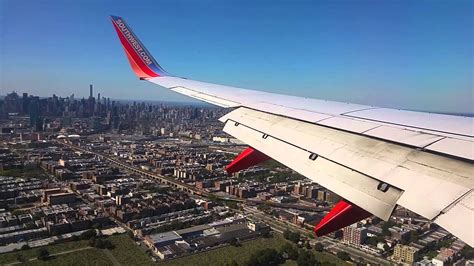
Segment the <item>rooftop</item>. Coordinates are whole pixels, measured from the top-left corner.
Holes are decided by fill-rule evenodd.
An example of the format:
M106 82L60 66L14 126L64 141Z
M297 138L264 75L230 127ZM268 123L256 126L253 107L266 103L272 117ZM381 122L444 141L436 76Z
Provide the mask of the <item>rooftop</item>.
M164 242L171 241L182 240L182 237L174 231L169 231L171 232L167 232L149 235L146 237L155 245Z

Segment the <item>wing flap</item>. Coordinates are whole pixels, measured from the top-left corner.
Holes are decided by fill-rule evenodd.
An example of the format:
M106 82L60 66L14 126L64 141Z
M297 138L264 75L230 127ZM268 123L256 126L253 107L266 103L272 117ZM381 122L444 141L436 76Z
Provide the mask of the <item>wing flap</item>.
M467 159L473 161L474 159L474 147L473 142L468 140L462 139L447 138L440 141L434 143L426 147L427 150L429 150L458 157Z
M384 125L364 132L364 136L365 135L399 143L421 148L425 147L446 137L436 135L424 133L406 129L394 127Z
M474 192L472 189L458 201L451 206L450 206L438 217L434 221L441 226L460 238L472 247L474 244Z
M397 199L399 204L430 219L434 218L442 212L442 210L474 186L471 176L474 171L474 166L467 162L424 152L420 150L368 137L275 115L241 107L220 118L221 122L234 121L245 126L301 149L318 155L341 166L364 175L379 182L384 182L405 192ZM251 145L246 136L234 135L234 136ZM290 156L285 151L277 156L283 157ZM298 165L287 165L299 172ZM311 179L325 186L316 176ZM443 191L442 195L432 191ZM357 186L354 180L350 185ZM424 134L422 140L426 142ZM341 193L333 189L334 193ZM348 197L348 193L341 196ZM233 131L228 133L233 135ZM225 130L230 127L226 126ZM332 170L328 168L324 170Z

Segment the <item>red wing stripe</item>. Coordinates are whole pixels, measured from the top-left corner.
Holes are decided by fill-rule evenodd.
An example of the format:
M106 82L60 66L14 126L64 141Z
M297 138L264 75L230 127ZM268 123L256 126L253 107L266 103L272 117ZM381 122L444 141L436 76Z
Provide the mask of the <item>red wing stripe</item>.
M144 78L149 77L146 73L144 73L141 69L136 63L132 57L124 47L124 51L127 57L134 72L135 72L137 76L142 77Z
M135 73L140 77L148 78L153 77L159 77L159 75L150 69L142 60L135 51L118 27L113 19L112 18L113 25L125 50L126 50L128 55L133 58L133 60L138 68L140 68L141 72L147 75L143 76L138 73Z

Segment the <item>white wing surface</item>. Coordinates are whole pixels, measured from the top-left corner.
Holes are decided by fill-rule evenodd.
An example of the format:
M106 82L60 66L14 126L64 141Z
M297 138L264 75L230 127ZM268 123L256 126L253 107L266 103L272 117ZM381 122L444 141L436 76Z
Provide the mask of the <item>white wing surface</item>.
M389 218L396 205L400 205L437 223L470 245L474 246L474 163L474 121L472 117L457 116L390 109L356 104L328 101L277 94L220 85L171 76L161 68L122 19L118 17L111 18L134 72L140 78L187 96L226 108L230 107L235 109L220 119L225 124L224 131L318 183L367 211L385 220Z

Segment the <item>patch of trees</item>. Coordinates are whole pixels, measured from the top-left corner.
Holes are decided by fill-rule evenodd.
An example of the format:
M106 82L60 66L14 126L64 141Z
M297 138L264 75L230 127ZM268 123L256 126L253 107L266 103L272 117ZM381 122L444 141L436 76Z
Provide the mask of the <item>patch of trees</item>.
M350 256L347 252L343 251L339 251L338 253L337 251L337 257L341 259L342 260L347 261L351 261L351 257Z
M298 249L293 245L289 243L285 243L280 249L280 253L281 253L283 258L287 259L296 260L298 257Z
M297 243L300 241L300 233L291 231L287 229L286 229L283 234L284 238L292 242Z
M18 254L16 258L18 262L22 262L23 263L27 261L27 258L21 254Z
M42 248L37 251L37 259L39 260L43 260L43 261L48 259L50 255L48 250L44 248Z
M89 230L88 230L84 232L80 235L80 239L83 240L88 240L97 236L97 231L93 229Z
M271 207L269 205L265 204L259 204L257 207L258 210L261 211L268 213L271 211Z
M473 259L474 257L474 248L471 247L467 245L461 250L461 255L467 260Z
M287 260L291 260L296 261L298 266L305 266L322 265L315 257L313 253L309 250L302 248L298 248L294 245L290 243L286 243L282 245L278 251L274 249L266 249L260 250L251 255L250 259L244 264L249 266L258 265L278 265L283 263Z
M225 264L225 266L238 266L238 264L233 258L232 260Z
M321 243L317 242L314 247L315 250L319 252L323 252L324 251L324 247Z
M238 204L236 203L238 202L233 201L229 201L225 200L227 201L223 201L224 205L232 209L238 210L240 209Z
M231 245L236 247L241 246L241 245L237 238L233 237L235 238L231 238L228 243Z
M115 248L115 247L110 240L106 239L97 238L93 237L94 238L89 239L89 244L92 248L93 247L100 249L111 249Z
M97 236L97 231L93 229L84 232L79 236L75 236L74 235L73 240L89 240L89 246L101 249L111 249L115 248L111 241L105 238L101 238Z
M309 251L304 249L300 249L298 253L298 255L297 262L298 266L304 266L321 265L321 263L320 262L316 260L313 253Z
M278 251L272 248L267 248L265 249L259 250L251 255L249 259L246 264L246 265L251 266L276 266L284 262L284 260L281 255Z
M272 237L271 232L270 234L270 230L264 230L261 232L261 236L265 238L269 238Z

